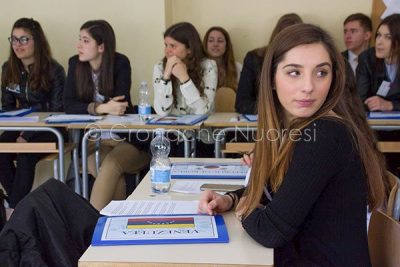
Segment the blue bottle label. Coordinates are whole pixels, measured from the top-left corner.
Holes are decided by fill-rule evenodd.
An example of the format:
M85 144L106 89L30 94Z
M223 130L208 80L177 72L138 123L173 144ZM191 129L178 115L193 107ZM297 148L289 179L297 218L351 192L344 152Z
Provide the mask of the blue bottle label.
M149 105L139 105L138 108L138 113L141 115L147 115L151 114L151 106Z
M151 181L154 183L169 183L170 181L170 168L166 169L157 169L151 168Z

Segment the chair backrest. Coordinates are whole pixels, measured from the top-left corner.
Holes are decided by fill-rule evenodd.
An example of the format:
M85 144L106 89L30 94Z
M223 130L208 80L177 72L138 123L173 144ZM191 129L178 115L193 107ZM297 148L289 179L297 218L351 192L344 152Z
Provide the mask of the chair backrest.
M396 176L389 172L389 182L392 189L391 190L387 203L386 212L379 210L374 210L372 213L369 224L368 235L368 244L372 267L395 267L400 266L400 224L398 216L399 211L400 199L399 180Z
M220 87L222 88L218 88L215 97L215 111L218 112L235 112L235 107L236 93L233 88L225 87Z
M369 251L372 267L396 267L400 266L400 223L389 216L383 212L375 209L372 213L369 225L368 238Z

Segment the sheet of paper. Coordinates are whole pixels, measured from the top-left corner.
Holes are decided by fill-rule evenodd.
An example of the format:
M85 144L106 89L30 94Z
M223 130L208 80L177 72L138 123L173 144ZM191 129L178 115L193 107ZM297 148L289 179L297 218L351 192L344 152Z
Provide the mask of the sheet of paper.
M144 200L125 200L123 201L112 201L104 208L99 212L102 214L108 216L136 215L169 215L176 214L174 215L185 214L197 214L198 201L162 201L152 200L148 201Z
M30 108L28 109L20 109L11 111L1 112L0 113L0 117L7 117L22 116L26 114L28 114L32 112L32 109Z
M106 241L131 240L173 239L193 239L214 238L218 238L218 233L214 216L190 215L188 216L157 216L135 217L112 217L107 219L102 235L101 240Z
M62 122L67 122L65 123L72 122L86 122L84 121L90 122L100 120L104 117L100 116L96 116L80 114L79 115L75 114L61 114L59 115L53 115L46 118L45 121L49 123Z
M38 122L39 120L39 116L31 116L27 117L0 117L0 122Z
M189 181L177 180L172 185L170 190L174 192L192 194L199 194L202 192L200 188L203 184L207 183L208 184L222 184L222 182L206 181ZM244 183L241 179L240 181L236 180L234 181L229 181L228 184L231 184L244 185Z
M129 115L119 116L111 115L107 115L102 122L103 123L112 123L116 124L121 123L140 123L142 122L138 114L130 114Z

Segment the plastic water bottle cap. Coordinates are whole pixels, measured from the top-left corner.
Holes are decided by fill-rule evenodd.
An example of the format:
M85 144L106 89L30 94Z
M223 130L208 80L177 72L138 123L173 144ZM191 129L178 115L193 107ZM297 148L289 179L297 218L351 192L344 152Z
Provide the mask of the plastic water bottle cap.
M147 86L147 82L146 81L142 81L141 83L142 87L143 85Z

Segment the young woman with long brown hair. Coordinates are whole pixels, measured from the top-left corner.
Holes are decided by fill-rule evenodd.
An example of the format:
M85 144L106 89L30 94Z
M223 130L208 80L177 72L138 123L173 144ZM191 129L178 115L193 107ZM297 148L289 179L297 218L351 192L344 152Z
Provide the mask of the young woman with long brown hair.
M218 83L217 88L223 87L227 87L231 88L236 91L237 89L239 79L242 68L241 64L235 61L233 47L229 33L223 28L219 26L214 26L209 28L204 36L203 41L203 47L209 58L210 58L216 61L218 69Z
M381 155L377 150L371 131L362 132L367 126L365 119L354 122L351 117L351 106L344 102L343 95L345 88L345 68L344 61L334 44L333 39L323 30L310 24L297 24L289 27L280 32L270 44L262 67L258 108L258 130L250 180L246 189L221 196L211 191L203 193L199 206L200 212L211 214L226 211L235 207L236 214L249 235L264 246L274 248L274 266L370 266L368 249L366 219L367 207L374 209L384 204L388 190L384 162ZM361 123L366 127L358 127Z

